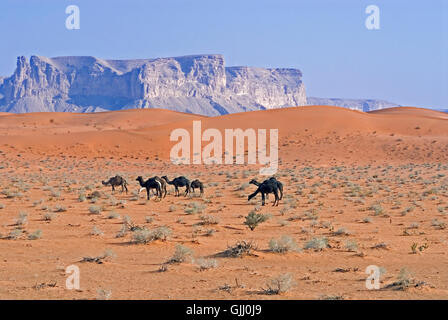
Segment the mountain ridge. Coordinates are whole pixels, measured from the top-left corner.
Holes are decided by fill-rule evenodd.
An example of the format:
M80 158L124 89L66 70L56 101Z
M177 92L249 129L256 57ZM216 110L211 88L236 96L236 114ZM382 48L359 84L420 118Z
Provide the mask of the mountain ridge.
M90 56L73 56L49 58L40 56L31 56L29 60L22 56L17 58L17 66L12 76L3 79L0 85L0 111L17 113L53 111L72 112L91 112L138 108L163 108L177 111L212 116L245 111L285 107L306 104L306 97L301 70L286 68L226 67L224 57L220 55L190 55L178 57L147 59L117 60L105 60Z

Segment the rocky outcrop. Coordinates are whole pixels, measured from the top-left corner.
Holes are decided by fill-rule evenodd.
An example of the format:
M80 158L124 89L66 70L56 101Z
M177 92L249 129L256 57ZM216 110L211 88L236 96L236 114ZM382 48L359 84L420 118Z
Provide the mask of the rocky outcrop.
M162 108L211 116L245 111L306 105L306 97L301 72L296 69L267 69L247 67L226 67L223 55L197 55L184 57L132 60L104 60L93 57L63 57L51 58L32 56L29 61L24 57L17 58L17 67L12 77L0 79L0 111L20 113L42 111L91 112L135 108Z
M343 107L348 109L357 110L365 112L387 108L395 107L399 107L400 105L390 102L382 100L370 99L347 99L329 98L325 98L307 97L307 105L326 105Z

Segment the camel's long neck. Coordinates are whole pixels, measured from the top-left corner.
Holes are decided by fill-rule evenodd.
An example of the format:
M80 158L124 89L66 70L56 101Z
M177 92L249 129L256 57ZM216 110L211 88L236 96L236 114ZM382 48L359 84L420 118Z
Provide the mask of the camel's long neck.
M258 181L254 181L254 183L256 186L260 186L260 183Z
M140 180L138 180L141 187L145 187L145 184L141 178Z

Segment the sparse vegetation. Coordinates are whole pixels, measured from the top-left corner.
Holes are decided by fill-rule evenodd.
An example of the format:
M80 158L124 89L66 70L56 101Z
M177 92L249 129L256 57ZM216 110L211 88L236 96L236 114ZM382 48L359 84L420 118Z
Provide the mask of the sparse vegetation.
M266 285L267 287L261 290L268 295L277 295L289 291L295 284L292 274L288 273L286 274L282 274L278 276L271 279Z

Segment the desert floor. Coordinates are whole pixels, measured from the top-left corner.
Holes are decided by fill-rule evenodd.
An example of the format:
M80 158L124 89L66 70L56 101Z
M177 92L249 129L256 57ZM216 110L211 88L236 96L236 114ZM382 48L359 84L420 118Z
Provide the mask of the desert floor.
M423 109L403 108L364 113L333 107L316 106L244 113L211 118L160 110L135 110L95 114L72 114L46 113L19 115L0 114L0 299L444 299L448 298L448 115ZM259 196L249 202L246 197L257 188L248 182L252 179L264 180L256 166L238 165L174 165L169 161L170 132L177 127L191 130L192 120L201 120L203 128L279 128L279 166L276 176L284 185L284 196L277 207L272 206L273 195L264 207ZM179 175L202 180L206 194L175 197L173 187L168 185L168 195L160 201L153 196L148 202L135 179L140 175L146 178L166 175L171 179ZM379 266L381 274L379 290L367 290L366 285L366 268L371 265ZM102 185L101 181L117 174L126 178L129 190L127 194ZM66 267L76 265L80 270L80 290L66 289ZM267 218L252 231L243 223L251 211ZM268 289L274 279L280 280L284 292L273 294ZM234 258L230 249L238 244L248 244L242 255Z

